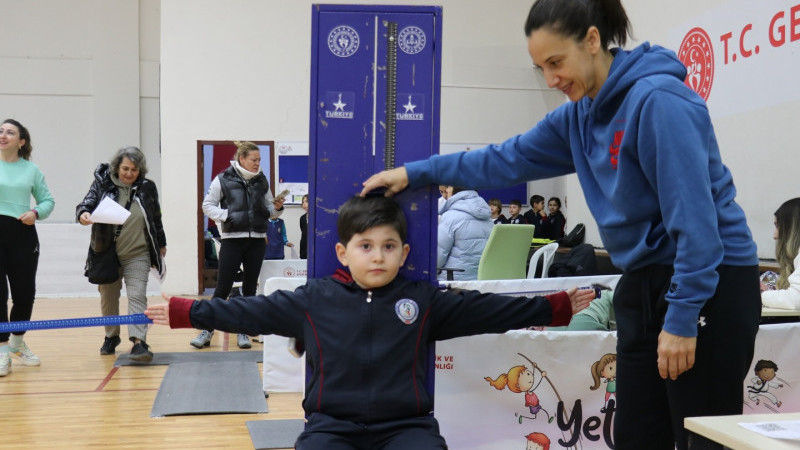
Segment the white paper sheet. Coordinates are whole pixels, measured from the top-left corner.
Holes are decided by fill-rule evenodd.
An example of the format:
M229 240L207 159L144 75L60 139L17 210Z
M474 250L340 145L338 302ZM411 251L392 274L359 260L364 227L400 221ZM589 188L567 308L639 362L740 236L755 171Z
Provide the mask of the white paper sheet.
M783 439L800 440L800 421L793 420L795 421L780 421L758 422L753 422L749 423L741 422L738 425L744 428L762 435L773 438Z
M95 223L101 223L119 225L124 224L124 223L130 215L129 211L109 197L104 197L89 217Z

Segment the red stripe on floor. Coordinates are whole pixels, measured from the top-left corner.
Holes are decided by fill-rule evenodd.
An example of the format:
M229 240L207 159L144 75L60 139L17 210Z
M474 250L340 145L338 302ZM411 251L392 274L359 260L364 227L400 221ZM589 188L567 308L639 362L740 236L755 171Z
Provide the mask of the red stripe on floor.
M117 372L119 368L118 366L114 366L104 379L103 379L99 385L95 390L97 392L102 391L103 389L108 383L114 375Z

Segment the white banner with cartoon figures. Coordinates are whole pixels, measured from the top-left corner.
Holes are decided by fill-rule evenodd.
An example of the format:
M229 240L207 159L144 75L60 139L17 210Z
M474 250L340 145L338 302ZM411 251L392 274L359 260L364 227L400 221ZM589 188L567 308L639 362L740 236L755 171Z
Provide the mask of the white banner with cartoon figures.
M437 368L435 378L435 415L451 449L467 448L475 450L550 449L571 448L580 449L613 448L612 430L615 407L615 332L591 332L527 331L519 330L500 335L483 335L437 342Z
M579 332L518 330L499 335L483 335L438 342L436 348L435 395L435 414L450 448L482 450L581 449L614 449L613 430L615 407L616 332L610 331L583 331ZM743 385L743 413L748 414L800 412L800 364L790 342L800 342L800 323L762 325L757 338L752 367ZM577 279L559 279L513 280L469 283L469 288L490 292L490 286L499 291L521 294L542 292L574 286ZM597 284L599 280L580 280L579 286ZM614 286L617 279L603 281ZM459 287L467 287L465 283L458 282Z
M762 414L792 412L800 412L800 362L797 357L797 350L793 343L800 342L800 323L762 325L757 336L754 356L751 370L745 380L744 414Z

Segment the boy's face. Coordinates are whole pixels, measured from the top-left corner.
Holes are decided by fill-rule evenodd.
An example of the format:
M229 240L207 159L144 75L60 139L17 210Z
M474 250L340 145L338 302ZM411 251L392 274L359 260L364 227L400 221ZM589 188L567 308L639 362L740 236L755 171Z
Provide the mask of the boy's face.
M533 204L532 208L535 213L541 212L544 208L544 200L541 201Z
M510 204L509 207L509 213L513 216L515 216L519 214L520 210L520 206L514 204Z
M769 381L775 378L775 373L774 369L770 368L762 368L758 373L758 377L762 379L762 380Z
M340 243L336 243L336 253L341 264L350 269L351 275L358 285L363 289L372 289L382 287L390 283L397 275L400 268L404 263L410 250L409 245L402 243L399 233L389 225L381 225L353 235L346 246Z

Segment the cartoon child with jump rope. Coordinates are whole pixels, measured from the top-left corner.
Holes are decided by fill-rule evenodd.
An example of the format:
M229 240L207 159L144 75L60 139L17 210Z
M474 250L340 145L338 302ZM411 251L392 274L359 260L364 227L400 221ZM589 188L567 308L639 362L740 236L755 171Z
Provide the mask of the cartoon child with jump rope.
M547 377L547 373L540 369L541 375L536 383L533 370L523 365L518 365L510 368L507 373L503 373L495 379L488 377L484 378L489 384L499 390L506 388L512 392L517 393L524 393L525 397L525 406L528 407L532 417L518 415L520 424L523 418L535 419L539 412L544 412L548 419L548 423L552 422L554 418L541 405L538 397L534 391L538 388L539 384ZM531 362L534 369L537 368L536 363Z
M601 378L606 385L606 392L603 406L600 410L601 413L605 413L608 406L609 398L613 395L616 399L616 354L608 353L601 357L598 361L594 362L591 367L591 373L594 383L590 388L592 390L597 390L601 383Z

